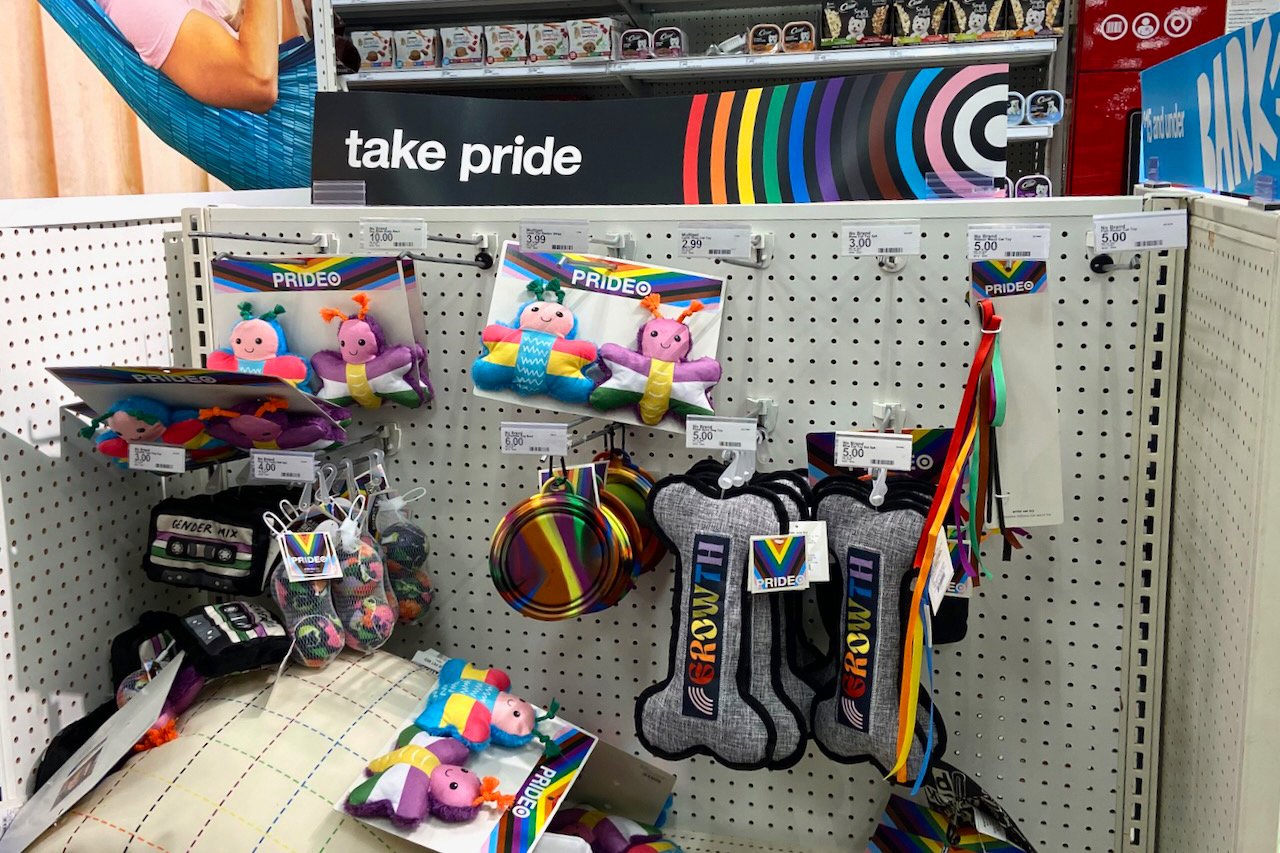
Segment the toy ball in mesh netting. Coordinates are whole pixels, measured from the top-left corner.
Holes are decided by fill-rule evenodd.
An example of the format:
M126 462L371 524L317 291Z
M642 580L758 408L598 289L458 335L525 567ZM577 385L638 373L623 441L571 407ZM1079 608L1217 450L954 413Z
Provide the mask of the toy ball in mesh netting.
M143 670L137 670L124 678L118 687L115 696L117 707L122 707L148 684L151 676Z
M413 523L401 522L387 526L382 532L381 541L393 590L398 600L399 619L400 623L411 623L420 618L430 605L433 599L432 585L426 567L429 548L429 541L425 531Z

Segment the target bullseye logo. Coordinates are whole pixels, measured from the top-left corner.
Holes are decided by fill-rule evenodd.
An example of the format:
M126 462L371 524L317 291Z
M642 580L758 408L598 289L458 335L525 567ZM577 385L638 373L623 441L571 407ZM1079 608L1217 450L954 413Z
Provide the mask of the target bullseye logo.
M1168 14L1164 21L1164 29L1167 35L1173 38L1177 38L1185 36L1190 30L1192 23L1191 16L1181 9L1175 9Z
M1122 38L1128 33L1129 25L1128 21L1123 15L1117 14L1110 14L1101 23L1099 27L1099 31L1104 38L1112 41L1116 41Z

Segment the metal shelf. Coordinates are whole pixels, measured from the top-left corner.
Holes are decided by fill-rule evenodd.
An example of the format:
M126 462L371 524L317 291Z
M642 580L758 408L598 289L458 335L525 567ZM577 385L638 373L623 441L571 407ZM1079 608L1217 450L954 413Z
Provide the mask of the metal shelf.
M1007 128L1007 142L1036 141L1046 141L1052 138L1054 131L1054 125L1020 125Z
M473 85L537 85L570 81L582 84L617 83L620 79L658 81L752 77L805 77L837 73L917 67L966 65L983 62L1006 62L1012 65L1033 64L1053 54L1057 47L1057 39L1032 39L1019 41L870 48L756 56L702 56L578 64L370 71L344 76L348 88L403 89L443 88ZM1048 138L1053 131L1046 127L1010 128L1010 138Z
M550 17L592 13L625 17L658 13L705 12L730 8L735 9L798 6L818 7L818 0L563 0L551 6L544 0L332 0L332 9L349 22L399 21L427 23L465 19L469 21L491 20L503 16L514 16L532 20L546 19Z

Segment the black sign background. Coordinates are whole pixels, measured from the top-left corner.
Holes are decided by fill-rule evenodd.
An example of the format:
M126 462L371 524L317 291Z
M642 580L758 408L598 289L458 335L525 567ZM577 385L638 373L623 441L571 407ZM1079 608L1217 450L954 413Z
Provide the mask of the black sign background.
M313 180L365 180L367 204L433 205L579 204L600 203L643 204L680 202L684 135L691 97L576 102L499 100L422 94L362 93L318 93L313 158ZM573 175L510 175L510 157L504 163L503 174L472 174L465 183L458 179L464 144L513 145L516 135L523 135L526 146L542 144L547 136L554 137L556 148L571 144L581 150L582 164ZM378 137L390 140L398 127L406 139L438 140L447 151L443 168L436 170L350 168L348 160L347 134L357 128L364 139Z

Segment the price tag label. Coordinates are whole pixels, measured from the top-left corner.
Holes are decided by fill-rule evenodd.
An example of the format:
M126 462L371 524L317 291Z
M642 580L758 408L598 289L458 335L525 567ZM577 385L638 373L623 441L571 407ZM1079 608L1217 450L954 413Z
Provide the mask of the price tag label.
M826 521L791 521L788 527L790 532L804 535L806 542L807 577L810 584L829 581L829 563Z
M927 582L927 589L930 604L933 614L937 615L952 579L954 571L950 556L947 539L940 534L936 540L934 554Z
M968 228L967 258L972 261L999 260L1049 260L1050 230L1048 224L971 224Z
M751 228L745 224L729 223L681 223L679 226L680 256L687 258L727 258L750 259L752 255L752 235Z
M560 423L533 423L503 422L500 429L501 439L501 453L512 455L545 455L564 456L568 454L568 442L567 425Z
M919 221L905 222L846 222L842 224L842 254L846 256L894 256L919 255L921 251L921 227Z
M752 418L727 418L703 416L690 416L686 423L686 447L690 449L713 450L756 450L758 422Z
M426 222L421 220L363 219L359 220L361 250L368 252L396 252L420 250L425 248L427 232Z
M1187 210L1098 215L1093 217L1095 251L1104 252L1128 250L1156 250L1186 248L1188 241Z
M861 468L882 468L898 471L911 471L913 456L913 442L911 433L847 432L837 432L835 440L835 464L840 467Z
M148 471L162 473L180 473L186 470L186 450L181 446L132 443L129 447L128 469L133 470Z
M295 451L274 451L251 449L250 454L251 473L254 479L299 483L307 483L315 477L316 461L314 453Z
M572 220L556 221L522 221L520 225L520 244L522 249L528 251L540 251L578 253L586 253L590 250L589 235L589 223L584 220Z

